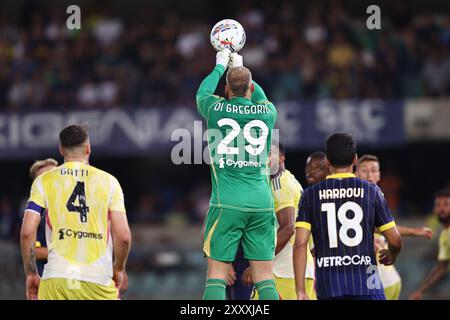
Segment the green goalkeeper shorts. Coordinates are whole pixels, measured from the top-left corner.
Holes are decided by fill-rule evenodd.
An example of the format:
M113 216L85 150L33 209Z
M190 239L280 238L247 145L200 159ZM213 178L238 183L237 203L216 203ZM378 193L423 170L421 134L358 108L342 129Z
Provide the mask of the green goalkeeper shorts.
M229 209L211 207L208 212L206 220L203 251L206 256L218 261L227 262L234 262L239 243L242 242L244 257L249 260L273 260L275 251L276 239L276 235L275 216L274 212L246 212Z

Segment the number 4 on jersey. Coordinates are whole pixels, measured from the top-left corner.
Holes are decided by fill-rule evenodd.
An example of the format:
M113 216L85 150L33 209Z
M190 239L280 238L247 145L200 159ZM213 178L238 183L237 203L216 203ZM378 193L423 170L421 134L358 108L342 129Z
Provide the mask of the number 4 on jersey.
M84 182L82 182L78 181L71 195L66 204L66 208L67 208L69 212L78 212L80 215L80 220L83 224L87 222L87 213L89 212L89 208L86 203L85 187ZM74 205L78 197L78 204L80 205Z

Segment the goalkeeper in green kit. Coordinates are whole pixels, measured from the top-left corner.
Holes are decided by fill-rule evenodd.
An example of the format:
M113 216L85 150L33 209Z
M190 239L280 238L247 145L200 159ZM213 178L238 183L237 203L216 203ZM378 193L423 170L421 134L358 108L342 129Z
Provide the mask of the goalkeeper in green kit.
M274 125L277 117L277 112L274 106L267 98L262 88L253 81L250 70L243 66L243 57L226 49L217 53L215 68L202 82L196 94L197 110L206 120L208 131L208 144L211 161L211 169L212 191L209 210L206 218L203 250L208 260L207 281L203 299L216 300L225 299L226 282L231 264L234 260L239 243L242 244L245 258L249 260L252 272L252 278L261 300L278 300L279 296L275 288L272 269L276 237L274 208L269 176L268 158ZM227 67L225 92L227 99L213 94L216 88Z

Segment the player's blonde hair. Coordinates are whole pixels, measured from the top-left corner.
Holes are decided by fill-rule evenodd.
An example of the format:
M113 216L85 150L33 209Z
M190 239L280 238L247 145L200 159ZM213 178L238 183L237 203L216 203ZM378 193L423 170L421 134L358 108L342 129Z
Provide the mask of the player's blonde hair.
M44 167L52 165L56 167L57 165L58 167L58 163L55 159L51 158L46 158L48 159L40 160L36 160L30 168L29 172L30 174L31 179L35 180L37 172Z
M229 69L227 73L226 80L227 85L232 92L236 96L241 97L245 96L251 85L252 81L252 75L249 69L243 66L235 67Z

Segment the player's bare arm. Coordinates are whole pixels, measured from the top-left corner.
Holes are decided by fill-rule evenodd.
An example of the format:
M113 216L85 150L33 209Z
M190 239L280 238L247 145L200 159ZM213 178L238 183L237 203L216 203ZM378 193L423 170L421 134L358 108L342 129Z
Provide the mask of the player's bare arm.
M125 270L125 267L131 245L131 234L128 223L126 215L122 212L116 211L111 211L111 227L113 242L115 260L114 261L114 266L113 270L114 274L114 279L117 287L121 288L123 280L123 274Z
M40 279L38 274L35 260L36 258L35 246L36 238L36 232L41 219L40 215L30 211L25 211L23 222L20 235L21 250L25 273L26 275L26 298L29 300L36 300L39 286Z
M427 291L443 277L447 272L449 264L449 260L445 260L441 261L438 261L434 267L425 278L419 288L410 295L408 299L414 300L418 300L422 299L423 294Z
M431 240L432 236L433 236L433 232L430 228L424 227L414 227L398 226L398 230L401 236L414 237L422 237L426 239Z
M384 249L380 250L380 256L379 260L381 264L390 265L394 264L401 250L402 246L402 240L398 230L395 226L383 232L383 235L386 239L388 243L388 249Z
M289 241L291 237L295 234L295 207L286 207L276 212L276 215L279 226L277 233L277 242L275 252L277 254L284 248Z
M293 250L293 256L294 270L296 286L297 296L299 300L309 300L305 292L305 277L307 258L307 248L308 242L310 235L310 231L301 227L296 229L296 233L295 242Z

